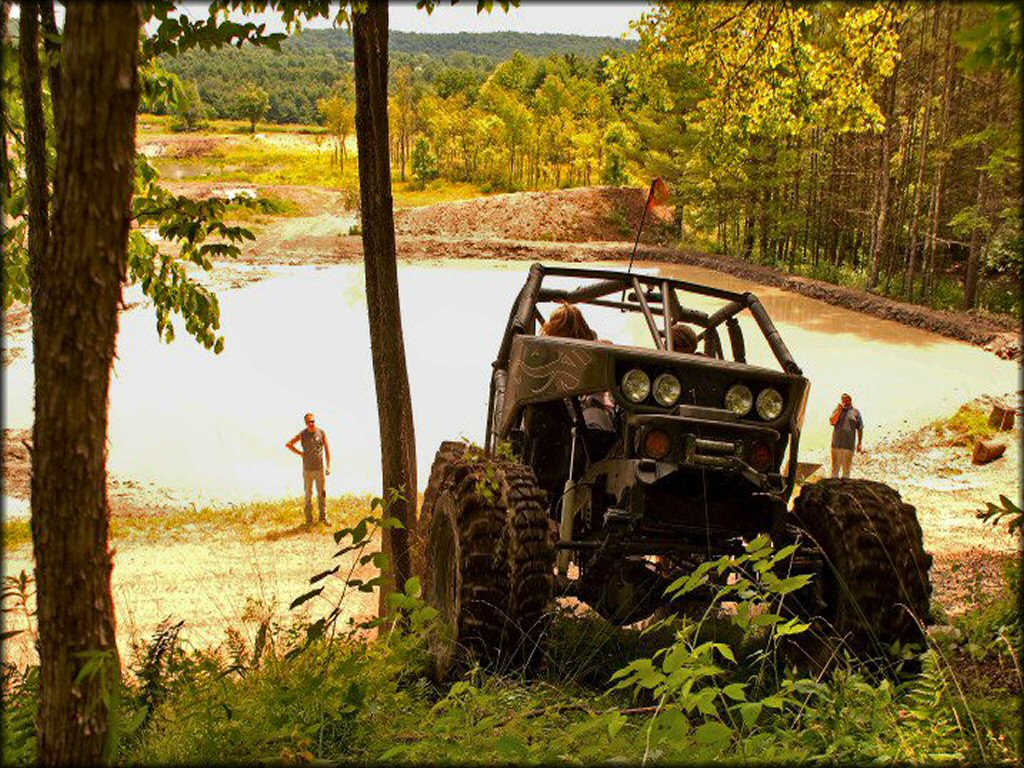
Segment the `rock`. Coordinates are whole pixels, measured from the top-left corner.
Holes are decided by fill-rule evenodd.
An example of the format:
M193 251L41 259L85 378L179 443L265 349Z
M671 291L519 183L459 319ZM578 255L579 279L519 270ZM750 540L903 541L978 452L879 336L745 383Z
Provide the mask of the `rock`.
M1000 431L1007 431L1012 430L1016 413L1015 409L1006 407L1005 405L997 403L993 405L988 421L989 425Z
M973 464L986 464L1002 456L1007 447L1006 443L989 440L980 440L975 443L973 451L972 460Z

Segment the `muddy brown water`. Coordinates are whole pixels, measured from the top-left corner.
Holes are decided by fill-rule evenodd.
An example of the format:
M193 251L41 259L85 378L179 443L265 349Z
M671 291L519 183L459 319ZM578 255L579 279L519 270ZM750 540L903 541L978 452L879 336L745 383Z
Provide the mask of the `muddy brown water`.
M303 413L313 411L329 439L334 460L328 493L379 492L380 464L376 408L361 264L322 267L274 267L267 279L219 292L226 349L217 357L186 338L179 321L179 340L168 346L157 339L152 311L143 306L123 312L111 389L109 467L111 474L153 488L178 504L219 504L294 496L301 492L300 459L285 450L284 443L301 429ZM960 404L982 394L1016 390L1019 367L976 347L695 267L641 263L640 270L758 294L812 385L801 449L801 460L825 463L830 435L828 417L841 392L850 391L864 418L866 449L882 436L954 413ZM425 484L436 447L444 439L482 440L491 367L512 302L527 273L524 263L440 261L400 264L399 271L405 340L414 408L420 490ZM4 341L6 346L24 348L5 369L4 425L17 430L32 425L32 362L28 333ZM620 344L652 345L642 317L588 307L588 318L599 336ZM778 367L750 318L743 321L750 362ZM27 505L15 501L7 505L8 515L25 514ZM692 305L711 310L720 303L709 300Z

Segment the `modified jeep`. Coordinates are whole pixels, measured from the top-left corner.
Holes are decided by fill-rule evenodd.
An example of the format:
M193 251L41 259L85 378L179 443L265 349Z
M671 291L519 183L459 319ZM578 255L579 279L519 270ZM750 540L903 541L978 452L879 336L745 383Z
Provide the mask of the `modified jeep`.
M885 484L864 480L823 480L805 485L790 507L798 476L798 451L810 385L757 296L650 274L534 264L512 307L492 372L484 446L445 441L435 457L415 532L414 569L423 576L425 598L443 616L445 631L436 641L434 657L441 675L465 652L486 664L532 665L540 661L554 597L572 595L620 626L640 621L663 605L666 585L707 560L734 553L759 534L769 534L776 543L801 542L790 568L816 574L809 587L793 596L797 611L820 621L857 651L920 640L929 609L931 557L925 552L915 510ZM645 346L542 335L545 318L562 303L628 314L646 337ZM674 329L679 323L690 327L699 348L679 350ZM744 328L757 335L763 365L749 363Z

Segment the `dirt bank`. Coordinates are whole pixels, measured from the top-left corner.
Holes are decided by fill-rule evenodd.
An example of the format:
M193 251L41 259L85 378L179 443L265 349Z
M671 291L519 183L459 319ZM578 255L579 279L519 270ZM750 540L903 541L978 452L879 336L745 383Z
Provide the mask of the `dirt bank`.
M480 239L555 242L632 241L642 216L647 194L645 189L600 186L543 192L501 194L462 201L395 210L396 233L404 238L441 237L472 241ZM645 223L643 238L644 243L667 242L672 219L670 208L653 208Z

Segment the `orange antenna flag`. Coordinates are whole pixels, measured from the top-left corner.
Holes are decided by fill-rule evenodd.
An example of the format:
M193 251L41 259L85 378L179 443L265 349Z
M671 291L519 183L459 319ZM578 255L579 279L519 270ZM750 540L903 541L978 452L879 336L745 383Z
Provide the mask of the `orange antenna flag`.
M654 207L662 205L666 203L670 197L671 193L665 181L659 176L653 179L648 201L648 209Z

